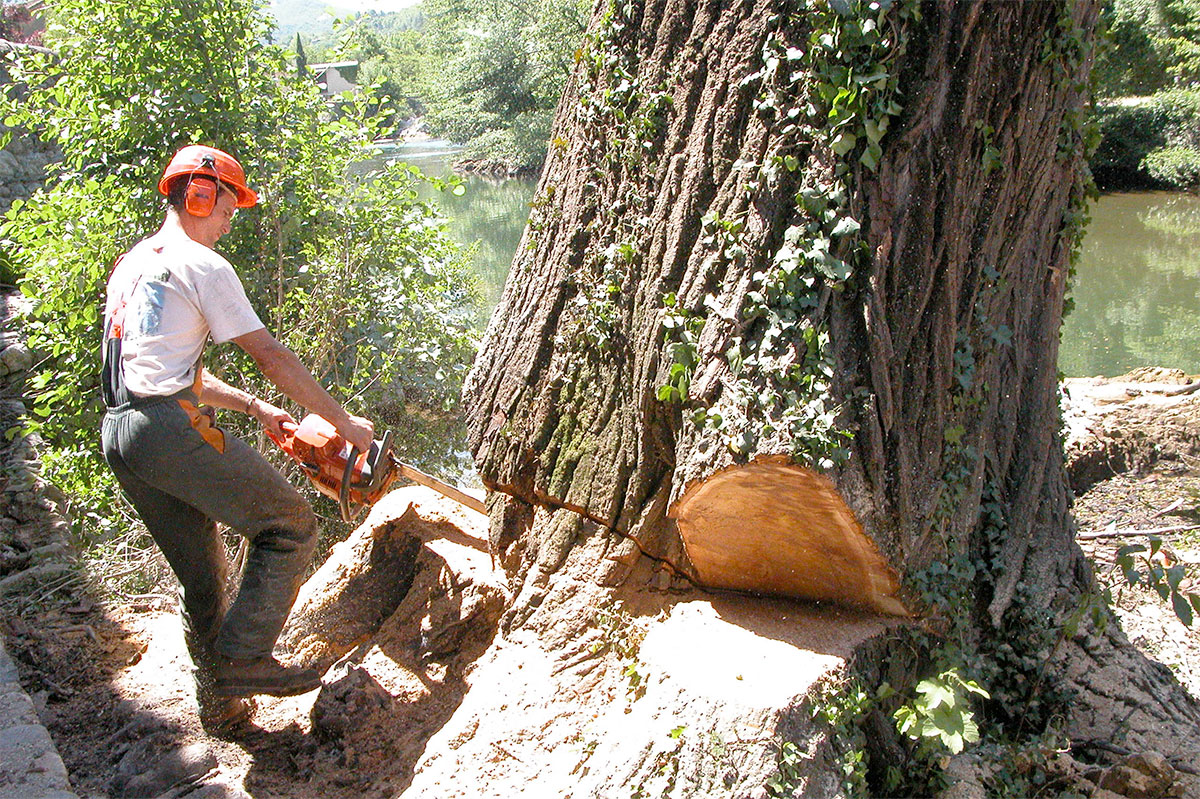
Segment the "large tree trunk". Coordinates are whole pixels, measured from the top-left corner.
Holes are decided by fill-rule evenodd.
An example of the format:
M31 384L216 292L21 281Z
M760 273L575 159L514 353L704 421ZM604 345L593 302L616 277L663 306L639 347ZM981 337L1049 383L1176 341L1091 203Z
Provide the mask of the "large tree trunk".
M769 569L780 548L757 549L755 542L809 536L880 585L878 606L894 610L895 578L969 548L985 487L1004 508L1007 577L993 601L996 616L1005 608L1032 548L1049 545L1062 575L1074 572L1056 429L1056 357L1082 148L1070 120L1082 113L1085 61L1055 53L1062 7L1057 3L933 4L917 20L891 13L785 13L780 3L694 4L664 2L606 12L584 54L574 96L565 100L530 224L467 389L481 474L487 486L525 504L568 508L634 539L644 552L709 585L710 550L735 548L744 567ZM820 48L813 26L877 19L882 22L875 46ZM855 70L840 80L860 93L859 106L833 112L818 83L836 80L838 68ZM874 171L862 164L867 124L891 124ZM751 538L729 528L753 506L770 526ZM502 548L520 536L518 515L505 514L495 533ZM859 135L859 145L841 157L831 141L840 132ZM1095 10L1082 4L1069 19L1089 32ZM828 119L839 112L851 117L844 129L831 131ZM543 564L563 555L540 547Z
M530 222L465 392L478 468L490 495L492 549L523 586L508 616L509 627L530 617L544 593L529 588L565 564L582 540L608 534L612 553L597 581L619 585L640 557L697 585L831 601L899 616L933 616L940 630L986 662L975 675L1000 680L1023 668L1035 686L997 698L996 718L1050 709L1038 694L1047 660L1066 651L1108 662L1095 648L1054 645L1062 621L1093 588L1089 570L1073 540L1057 403L1057 350L1072 255L1083 225L1086 88L1099 2L808 2L601 2L571 88L562 102ZM1149 710L1179 753L1195 747L1200 712L1182 693ZM1118 721L1088 716L1099 737ZM1016 656L996 656L997 641L1017 648ZM1134 657L1121 667L1155 674ZM1067 670L1087 690L1085 670ZM1124 642L1102 636L1111 654Z

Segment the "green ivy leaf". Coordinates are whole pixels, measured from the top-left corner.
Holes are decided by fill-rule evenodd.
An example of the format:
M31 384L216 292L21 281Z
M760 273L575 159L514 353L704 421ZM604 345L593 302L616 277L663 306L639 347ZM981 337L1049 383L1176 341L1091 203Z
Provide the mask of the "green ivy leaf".
M861 163L873 172L877 170L878 164L878 156L876 148L869 146L862 154L859 159Z
M857 234L861 227L859 222L851 217L847 216L840 219L831 232L831 236L838 237Z
M857 137L852 133L841 133L835 138L831 144L833 151L840 156L844 156L856 146L857 142Z

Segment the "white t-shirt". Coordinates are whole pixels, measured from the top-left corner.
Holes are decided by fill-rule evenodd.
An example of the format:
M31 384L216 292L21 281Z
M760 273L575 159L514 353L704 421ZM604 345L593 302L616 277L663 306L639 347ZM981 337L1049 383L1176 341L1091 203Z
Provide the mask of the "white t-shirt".
M166 396L192 386L209 335L218 344L265 327L248 301L243 287L231 264L218 253L181 233L161 232L136 244L120 261L108 281L105 316L108 320L127 296L122 344L122 372L127 389L136 396Z

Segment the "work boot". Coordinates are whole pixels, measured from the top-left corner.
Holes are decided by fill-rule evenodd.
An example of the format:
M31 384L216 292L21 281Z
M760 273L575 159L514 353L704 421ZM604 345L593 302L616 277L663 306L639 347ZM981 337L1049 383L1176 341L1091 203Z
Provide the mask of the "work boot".
M256 709L256 704L253 699L240 697L213 697L200 701L199 717L203 727L210 736L224 739L232 737L241 731L248 728Z
M270 656L243 660L217 657L212 671L213 679L213 693L220 697L242 697L258 694L265 694L279 697L292 696L305 693L321 686L320 674L314 669L300 666L286 666Z

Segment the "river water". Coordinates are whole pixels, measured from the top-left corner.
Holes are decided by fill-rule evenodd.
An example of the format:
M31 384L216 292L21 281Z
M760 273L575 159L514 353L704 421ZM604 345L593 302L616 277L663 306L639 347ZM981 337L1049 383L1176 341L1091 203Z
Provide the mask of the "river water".
M1059 368L1066 376L1119 376L1138 366L1159 366L1182 369L1189 374L1200 373L1200 197L1184 193L1141 192L1102 195L1092 206L1092 220L1085 237L1072 291L1075 307L1064 322Z
M529 203L536 189L536 181L529 179L491 180L475 177L465 177L465 191L459 196L427 186L419 191L421 197L438 205L449 219L448 229L452 238L463 246L476 248L472 261L483 294L479 329L485 327L491 312L498 303L511 262L518 246L530 211ZM417 166L427 176L446 179L452 175L451 167L459 149L446 141L431 140L414 142L387 149L369 164L377 165L394 160Z
M1161 366L1181 369L1190 374L1200 373L1200 197L1182 193L1140 192L1104 195L1092 204L1092 220L1085 238L1071 294L1075 304L1063 327L1059 363L1065 376L1117 376L1139 366ZM470 177L461 196L430 190L429 194L450 218L449 233L463 245L478 244L473 263L485 298L480 327L498 300L511 261L521 237L535 185L531 180L489 181ZM449 143L433 141L410 144L382 153L380 160L399 159L418 166L429 176L448 177L455 150Z

